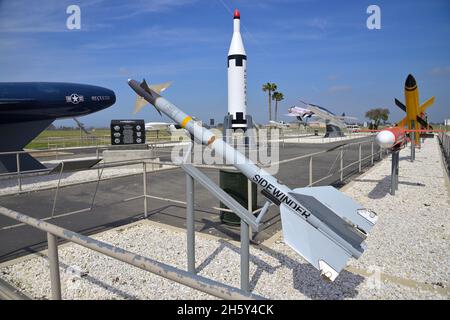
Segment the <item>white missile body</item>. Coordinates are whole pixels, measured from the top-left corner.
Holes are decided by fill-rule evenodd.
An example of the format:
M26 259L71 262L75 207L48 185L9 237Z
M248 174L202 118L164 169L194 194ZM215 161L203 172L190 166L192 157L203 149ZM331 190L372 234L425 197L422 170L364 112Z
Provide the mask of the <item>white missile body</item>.
M406 138L405 133L408 130L401 129L403 128L394 127L392 128L388 128L381 131L376 135L375 140L378 145L382 148L387 148L387 149L396 147L400 147L406 142Z
M396 140L395 134L388 130L383 130L377 134L375 139L377 144L382 148L390 148L395 144Z
M233 23L233 33L228 55L228 68L227 66L228 74L228 114L232 116L231 123L231 128L234 129L242 128L246 129L247 127L246 117L247 101L246 97L247 91L247 58L240 31L240 14L237 8L234 12Z
M329 280L333 281L345 266L350 257L358 258L365 250L364 239L377 220L376 214L363 208L357 203L331 186L302 188L292 190L286 186L281 184L265 170L260 168L238 151L221 139L217 138L212 132L193 121L191 117L158 94L168 86L155 85L149 87L145 81L141 83L129 78L128 82L131 88L138 94L137 111L142 107L142 98L152 104L160 112L165 114L193 136L195 141L211 147L217 155L222 156L226 163L231 164L240 171L249 179L261 186L263 195L280 207L284 240L289 245L315 267Z

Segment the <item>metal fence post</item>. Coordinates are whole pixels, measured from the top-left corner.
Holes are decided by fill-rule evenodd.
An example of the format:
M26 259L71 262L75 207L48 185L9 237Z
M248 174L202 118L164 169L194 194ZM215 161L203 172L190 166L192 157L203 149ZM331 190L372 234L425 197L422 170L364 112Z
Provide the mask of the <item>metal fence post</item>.
M371 163L372 167L374 163L374 144L375 143L371 142Z
M51 217L52 219L54 216L54 212L55 214L57 200L60 186L61 178L62 178L62 174L64 170L64 162L61 163L61 168L57 185L55 192L55 193L52 210Z
M448 135L446 133L445 135L447 143L447 156L450 157L450 139Z
M415 142L416 134L414 131L412 131L410 137L411 135L411 153L410 158L411 156L411 161L412 163L415 159L415 148L416 140ZM411 129L414 130L415 128L415 124L414 120L411 120Z
M20 161L20 155L17 151L16 156L16 166L18 178L18 183L19 191L22 191L22 183L21 178Z
M312 156L310 157L309 166L309 186L312 186L313 181L312 168Z
M361 164L362 166L361 161L361 142L359 145L359 150L358 155L359 159L358 163L359 162L358 172L361 172Z
M395 194L395 189L396 191L395 184L395 152L392 152L391 155L391 180L390 193L393 197Z
M242 218L241 221L241 275L241 290L248 292L249 290L249 226Z
M48 249L48 255L50 270L51 289L52 293L52 300L61 300L61 287L60 280L59 265L58 252L57 241L57 237L47 231Z
M186 172L186 217L187 239L187 266L188 272L195 273L195 232L194 199L194 179Z
M98 161L99 157L99 154L98 145L96 148L96 158ZM100 171L98 170L100 170L98 167L97 172L98 178L100 175Z
M249 293L249 266L250 246L249 242L250 236L250 226L241 218L241 289ZM252 204L252 183L249 179L248 182L247 188L248 194L248 210L251 215L253 211Z
M340 180L342 183L343 179L343 146L340 151Z
M143 163L143 184L144 202L144 217L147 218L148 216L148 208L147 189L147 168L145 160Z

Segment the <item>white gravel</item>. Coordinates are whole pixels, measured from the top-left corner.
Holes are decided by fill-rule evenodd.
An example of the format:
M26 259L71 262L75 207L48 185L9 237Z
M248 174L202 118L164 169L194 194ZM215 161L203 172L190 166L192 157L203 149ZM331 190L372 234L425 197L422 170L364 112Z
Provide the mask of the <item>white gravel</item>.
M351 265L363 268L374 266L381 268L382 272L430 284L439 283L448 288L450 280L450 200L446 174L443 167L438 143L436 138L426 140L421 149L416 151L416 159L413 163L409 160L410 148L403 149L400 154L399 177L399 188L393 197L389 194L391 161L383 161L373 170L355 180L346 193L369 208L379 213L379 220L367 241L368 248L364 255L357 261L352 261Z
M395 198L389 195L389 184L390 160L384 160L347 187L345 192L379 214L379 220L367 241L368 248L360 259L351 261L348 268L342 272L334 283L326 283L319 277L319 273L281 241L279 234L259 247L251 247L251 262L250 271L252 292L274 299L449 299L449 208L448 204L449 198L436 140L427 140L422 149L416 153L417 160L413 163L404 158L400 163L400 185ZM76 245L70 244L59 248L63 299L208 299L212 297L106 257ZM142 221L135 224L108 231L93 237L151 258L182 268L186 268L185 231L148 221ZM239 287L239 244L197 233L196 240L196 265L201 275ZM0 276L36 299L50 298L50 288L48 264L45 257L32 257L28 260L20 261L0 268ZM409 150L402 150L401 157L407 156ZM424 185L409 185L419 183Z

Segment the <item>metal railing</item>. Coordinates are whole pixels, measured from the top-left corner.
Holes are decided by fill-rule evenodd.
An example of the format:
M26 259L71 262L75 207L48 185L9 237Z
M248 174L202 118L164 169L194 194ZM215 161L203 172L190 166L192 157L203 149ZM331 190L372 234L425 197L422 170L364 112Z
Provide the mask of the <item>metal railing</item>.
M162 270L169 270L173 272L168 278L173 280L180 279L179 275L190 280L179 282L195 288L205 289L202 285L209 283L208 291L203 291L224 298L237 298L236 294L249 291L250 284L249 275L249 251L251 230L256 233L262 229L263 224L262 219L271 205L268 201L260 209L252 208L252 183L248 179L248 208L243 208L239 203L226 193L196 167L219 169L230 167L228 166L181 164L166 161L155 161L151 159L132 160L101 163L99 167L94 167L87 170L100 170L96 180L88 181L97 183L89 208L56 215L55 210L60 178L55 193L51 216L38 220L8 209L0 207L0 214L13 218L20 223L2 228L9 229L28 224L48 233L49 254L51 258L52 289L55 298L60 298L59 274L56 267L57 263L57 249L56 236L82 245L144 269L161 275ZM46 220L92 210L100 181L102 181L103 169L142 164L143 186L143 194L122 201L143 199L144 212L143 217L148 218L148 199L156 199L186 205L187 251L187 263L189 275L193 276L195 271L194 184L194 180L203 186L217 199L230 209L211 207L212 210L233 212L241 218L241 287L242 291L231 291L230 287L205 278L187 277L185 273L176 273L180 270L120 249L120 254L112 255L118 252L111 247L104 248L103 242L92 242L92 239L45 222ZM359 141L334 148L279 161L277 165L304 159L309 159L309 182L307 186L313 186L339 173L341 182L343 180L345 171L352 166L358 165L358 172L361 172L364 161L369 162L372 166L376 159L381 159L384 153L381 149L375 152L373 141ZM186 201L154 196L148 193L147 175L158 171L147 171L149 165L167 165L166 169L159 170L171 170L175 168L180 168L186 172ZM340 165L338 172L313 180L313 171L314 159L331 151L337 151ZM358 147L358 160L344 166L344 161L345 148L355 145ZM371 143L370 155L363 157L361 152L362 144ZM19 189L21 188L20 177L24 175L20 170L19 162L17 174L19 178ZM257 297L245 294L241 297ZM78 182L70 185L76 185L87 182ZM121 176L108 178L113 179L122 177ZM144 264L135 261L146 261ZM260 213L256 218L255 213ZM18 154L22 152L14 152Z
M63 137L65 136L57 137L48 137L38 138L32 141L28 146L34 149L44 150L55 149L62 149L74 147L89 147L106 146L111 143L111 135L96 135L92 134L90 135L80 135L79 137L73 136ZM167 142L174 141L169 139L165 136L160 137L157 135L147 135L146 140L147 143Z
M340 181L343 182L345 171L353 166L358 165L358 172L362 171L363 162L370 158L370 164L373 165L375 157L381 159L383 151L377 146L378 150L374 151L374 142L372 136L369 140L347 143L339 147L321 151L275 162L269 165L259 164L262 167L269 167L287 163L304 159L309 159L309 182L307 186L312 186L332 177L335 173L328 174L316 180L313 179L312 171L313 167L313 159L330 152L334 150L339 150L340 166L337 172L340 173ZM25 171L21 170L20 154L26 154L30 151L18 151L0 152L0 156L7 155L14 155L16 158L16 166L17 170L13 172L0 173L0 178L4 177L17 178L17 194L30 191L23 189L23 179L37 175L48 174L50 169L29 170ZM171 168L179 166L171 161L156 161L144 158L140 160L117 161L106 163L102 160L93 170L97 170L99 178L104 169L116 167L140 164L145 167L146 163L159 166L165 166ZM358 159L350 164L344 165L345 149L354 145L358 145ZM92 152L92 156L99 160L101 151L106 150L120 150L124 147L110 146L99 146L97 147L86 147L85 149L95 150L95 156ZM148 144L147 148L151 150L156 150L160 147L171 146L178 142L158 142L156 143ZM58 152L62 149L52 149L48 150L37 150L32 152L33 155L46 154L54 152L56 160L58 160ZM217 169L229 168L232 169L235 167L227 164L221 165L208 165L196 164L195 166L199 167ZM368 143L371 145L371 151L369 155L362 157L361 146ZM54 186L35 189L32 191L38 191L56 188ZM68 152L76 150L79 152L80 148L67 148L63 150ZM165 153L162 151L158 151L152 158L158 157L159 153ZM72 184L65 184L65 186L80 184L77 182ZM384 154L389 154L386 149ZM137 173L132 173L129 175L134 175ZM446 144L448 147L448 138ZM142 171L147 173L147 170Z
M261 229L261 219L265 212L261 212L258 220L254 215L250 204L249 211L241 206L238 202L219 187L201 171L191 164L177 164L170 163L183 169L186 173L186 185L187 249L188 273L191 277L186 277L186 272L164 264L133 254L122 249L110 246L105 248L105 244L101 242L95 242L90 238L45 222L47 220L92 209L100 180L101 180L101 173L98 178L90 208L75 211L56 216L54 214L58 192L60 186L59 181L56 189L51 216L41 220L30 217L6 208L0 207L0 213L19 222L19 224L5 227L9 229L25 225L30 225L48 233L48 253L49 257L53 299L61 299L61 293L58 264L57 245L56 236L76 243L123 261L202 291L223 298L237 299L250 298L262 298L249 293L249 268L250 226L257 232ZM237 289L203 277L193 277L195 273L195 239L194 216L194 200L193 183L194 179L241 218L241 292ZM131 198L126 200L144 199L144 218L148 217L147 199L152 197L147 192L147 163L162 163L149 160L141 160L137 161L127 161L103 164L102 173L105 166L114 167L120 165L143 164L143 195ZM170 202L172 199L163 199ZM61 171L65 163L62 163Z
M444 159L446 163L446 167L447 173L450 173L450 133L446 132L447 133L441 132L438 135L439 140L442 150Z
M48 249L48 256L49 262L52 299L58 300L62 298L59 268L58 243L57 237L64 239L118 260L173 281L220 298L227 299L264 299L262 297L196 274L192 272L182 270L155 260L140 255L121 248L66 229L0 206L0 214L45 232L47 233Z

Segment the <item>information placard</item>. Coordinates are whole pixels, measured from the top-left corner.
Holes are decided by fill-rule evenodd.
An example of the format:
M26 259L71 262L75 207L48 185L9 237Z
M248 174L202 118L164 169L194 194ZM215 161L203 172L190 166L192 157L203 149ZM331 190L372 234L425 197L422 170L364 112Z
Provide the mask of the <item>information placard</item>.
M140 144L145 144L145 124L144 120L138 119L140 120L111 120L111 144L114 145Z

